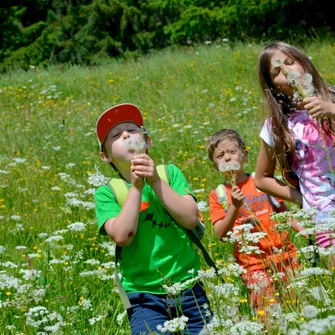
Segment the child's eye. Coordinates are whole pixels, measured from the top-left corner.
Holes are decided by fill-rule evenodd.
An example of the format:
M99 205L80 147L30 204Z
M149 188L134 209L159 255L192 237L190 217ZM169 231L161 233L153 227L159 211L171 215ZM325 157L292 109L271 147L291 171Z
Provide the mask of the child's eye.
M236 150L230 150L229 154L230 153L231 154L235 154L236 152Z
M113 135L112 133L112 138L118 138L120 135L120 133L114 133Z
M285 63L288 65L292 65L296 62L292 59L287 59Z
M272 76L275 77L279 74L280 70L279 72L279 68L276 68L276 69L272 71Z
M220 154L216 156L217 159L221 159L223 156L223 154Z

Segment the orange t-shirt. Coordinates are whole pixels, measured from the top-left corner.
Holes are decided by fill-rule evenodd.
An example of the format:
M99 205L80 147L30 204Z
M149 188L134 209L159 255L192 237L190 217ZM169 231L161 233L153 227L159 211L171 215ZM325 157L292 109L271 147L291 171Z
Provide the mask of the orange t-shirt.
M245 201L253 214L251 214L245 204L240 207L234 226L238 226L242 224L251 223L254 227L250 233L263 232L267 233L266 237L261 238L257 244L258 248L265 253L257 254L248 254L239 252L238 245L234 245L234 254L239 264L248 271L252 271L269 267L272 263L278 263L287 259L295 256L296 249L289 239L289 235L288 230L280 233L275 229L274 223L270 218L270 214L273 212L271 204L267 195L256 188L253 177L249 176L245 181L237 185L241 190L245 196ZM225 218L227 212L219 202L215 189L209 194L209 203L211 220L214 226L217 221ZM231 190L231 186L225 184L225 188L229 205L232 205ZM281 253L275 252L274 248L281 250ZM281 204L283 200L277 199ZM255 215L259 222L255 219Z

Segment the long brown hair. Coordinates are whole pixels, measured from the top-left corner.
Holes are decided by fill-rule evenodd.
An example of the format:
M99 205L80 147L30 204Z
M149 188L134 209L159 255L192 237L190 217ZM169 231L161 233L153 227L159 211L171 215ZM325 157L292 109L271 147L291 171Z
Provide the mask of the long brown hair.
M303 68L305 72L311 74L313 78L313 85L317 96L327 101L332 102L331 93L335 93L334 89L329 88L323 80L310 59L301 51L289 44L278 41L270 44L264 47L259 56L258 61L258 71L259 81L262 91L269 116L271 120L274 145L274 154L279 164L283 175L287 172L291 170L290 165L288 161L288 157L292 157L295 153L295 143L292 132L288 129L288 118L291 113L295 111L295 105L289 97L282 93L278 93L271 80L270 72L271 66L271 57L277 49L300 64ZM328 118L324 118L322 125L323 130L329 135L335 135L335 120Z

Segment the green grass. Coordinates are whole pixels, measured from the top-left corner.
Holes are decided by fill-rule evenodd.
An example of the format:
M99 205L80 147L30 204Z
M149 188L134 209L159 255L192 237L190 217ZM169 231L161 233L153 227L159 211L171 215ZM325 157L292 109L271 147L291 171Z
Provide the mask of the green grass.
M221 128L235 128L244 137L249 150L248 172L254 171L260 143L259 134L264 118L256 70L257 58L262 46L238 44L233 48L224 45L200 46L196 49L157 52L134 61L117 62L112 60L100 67L56 66L46 69L33 67L27 72L17 70L0 77L0 109L1 121L0 158L0 247L0 324L1 334L35 334L39 331L45 331L45 326L55 324L56 320L37 326L30 325L26 315L32 307L41 306L62 316L64 323L57 334L129 334L129 328L112 279L105 280L97 275L85 277L82 272L93 270L113 276L113 255L102 244L110 239L97 235L94 210L67 204L65 195L70 192L76 193L76 198L85 202L93 202L93 195L88 191L94 187L88 183L89 174L99 171L110 178L113 174L111 168L100 160L94 124L102 112L113 105L128 102L138 105L144 114L146 125L154 144L150 152L156 164L172 162L180 167L200 200L207 201L208 193L223 180L211 166L206 153L206 138ZM330 83L335 84L335 44L323 44L319 42L310 45L305 50L323 77ZM230 248L217 241L209 221L209 213L205 212L207 231L204 242L213 257L228 262ZM237 301L212 298L213 309L224 319L226 314L219 312L221 304L240 305L244 314L248 316L249 309L244 301L246 291L238 277L232 276L230 280L240 289L241 296ZM323 278L317 277L308 282L309 287L316 286L323 280L334 304L334 290L328 275ZM293 306L291 301L284 312L296 311L298 318L293 327L308 321L301 316L301 306ZM66 228L75 221L87 224L82 231L73 231ZM30 270L33 275L25 280L20 270ZM45 239L60 234L60 240L50 243ZM98 316L102 319L91 326L88 320ZM328 310L319 314L320 319L328 316L332 313ZM292 233L293 240L302 247L305 242L295 238ZM326 309L323 299L317 307ZM272 327L274 334L280 333L277 326ZM37 290L45 289L39 299ZM94 258L96 264L84 263ZM255 317L252 322L260 322Z

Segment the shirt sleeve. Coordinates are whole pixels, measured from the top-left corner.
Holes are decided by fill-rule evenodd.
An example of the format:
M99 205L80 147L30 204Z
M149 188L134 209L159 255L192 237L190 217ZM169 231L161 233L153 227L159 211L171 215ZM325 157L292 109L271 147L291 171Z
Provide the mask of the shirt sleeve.
M270 147L274 147L274 142L272 136L272 130L271 121L270 119L266 119L266 120L264 123L261 131L260 134L261 139L265 141Z
M182 196L185 195L191 195L197 203L197 199L189 186L189 185L184 175L178 167L172 164L168 164L168 172L170 181L170 185L172 189Z
M222 205L222 204L219 203L217 195L215 190L214 190L210 192L209 199L209 203L210 215L213 226L218 220L224 219L227 213L224 209Z
M94 196L96 208L96 216L98 227L99 233L103 235L107 235L107 232L105 230L104 225L107 220L115 217L119 215L121 209L116 201L112 192L108 186L105 185L98 188Z

